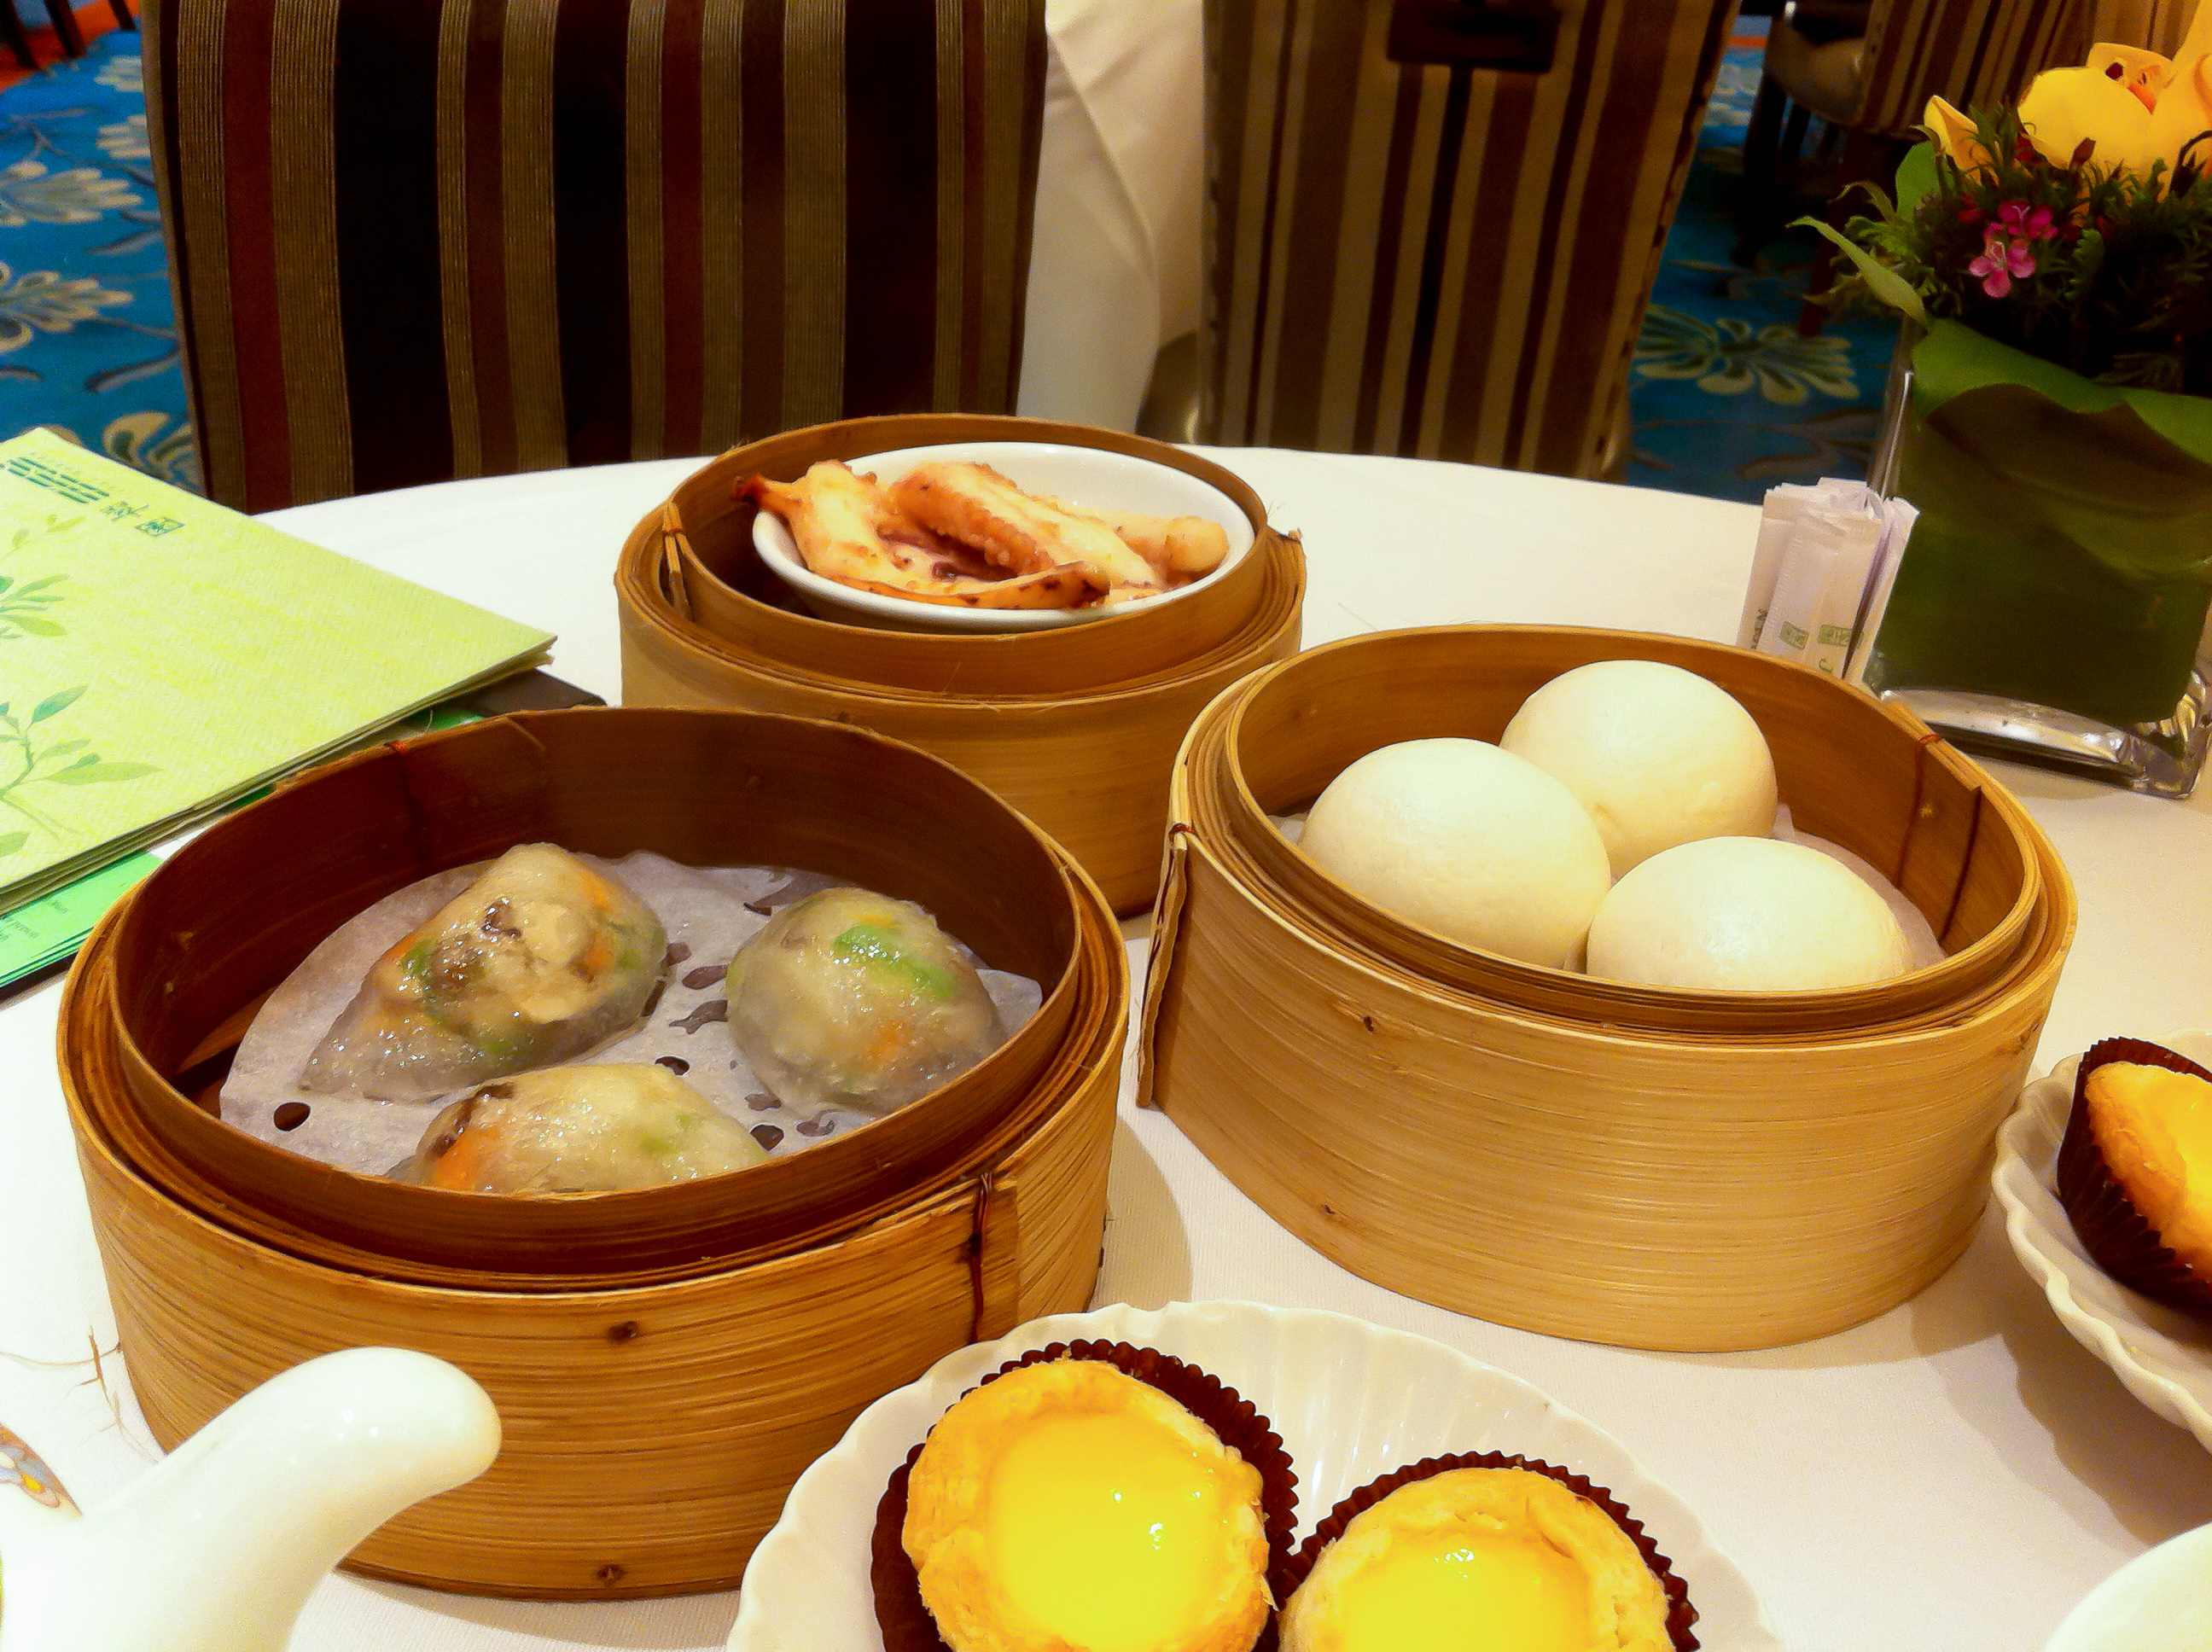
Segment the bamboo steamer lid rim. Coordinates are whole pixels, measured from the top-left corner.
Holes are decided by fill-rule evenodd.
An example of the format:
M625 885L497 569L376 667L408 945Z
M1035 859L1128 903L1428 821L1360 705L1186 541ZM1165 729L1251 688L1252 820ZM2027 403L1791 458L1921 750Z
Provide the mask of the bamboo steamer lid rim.
M1100 967L1066 1043L1030 1096L975 1142L965 1157L917 1181L906 1189L771 1242L702 1255L695 1263L571 1272L567 1275L422 1265L284 1224L223 1193L156 1135L143 1143L156 1157L142 1163L107 1117L102 1094L128 1094L112 1071L117 1025L102 1002L112 991L112 973L104 968L119 908L102 918L83 949L88 968L71 971L64 985L57 1036L58 1069L76 1133L171 1205L258 1248L351 1277L498 1296L594 1296L740 1272L871 1230L973 1186L979 1171L1018 1151L1036 1132L1046 1129L1121 1049L1131 989L1126 953L1096 886L1083 875L1094 920L1085 924L1085 951ZM184 1191L164 1178L179 1177Z
M807 690L835 695L859 708L880 707L894 712L931 708L1036 715L1079 711L1132 714L1152 701L1187 695L1194 686L1217 677L1226 685L1251 669L1252 655L1280 625L1265 609L1255 609L1254 621L1225 643L1168 674L1085 690L1057 690L1035 695L961 693L956 690L907 689L804 670L770 654L745 650L680 614L665 587L665 560L653 554L649 540L662 533L657 512L641 521L618 566L617 577L626 617L659 631L678 645L715 661ZM1302 602L1304 585L1302 560L1285 554L1291 541L1269 531L1250 554L1291 564L1296 579L1291 593ZM842 633L867 634L864 629L814 621ZM963 644L1001 640L987 635L951 637ZM1122 625L1132 616L1093 623L1099 627ZM1046 631L1028 635L1048 638L1063 634Z
M1265 920L1301 945L1318 939L1337 954L1338 961L1383 988L1415 991L1448 1016L1474 1011L1541 1031L1547 1036L1596 1048L1650 1048L1656 1051L1725 1053L1737 1049L1770 1054L1800 1048L1880 1053L1941 1041L1963 1019L1991 1012L2037 991L2032 978L2055 949L2063 955L2077 924L2072 902L2039 906L2030 945L2023 949L2021 966L1992 996L1936 1021L1901 1027L1875 1026L1755 1040L1739 1035L1621 1026L1546 1015L1477 994L1462 993L1379 959L1364 949L1344 946L1330 935L1299 927L1274 902L1251 887L1236 869L1224 865L1194 833L1194 852L1205 853L1216 873L1232 884Z
M815 442L878 442L840 462L854 464L898 448L965 441L1029 442L1040 446L1089 447L1178 471L1214 487L1245 513L1255 538L1249 556L1256 556L1271 531L1264 503L1249 483L1215 461L1166 442L1101 427L1006 415L884 415L826 422L781 433L768 441L799 446ZM968 653L978 644L1012 652L1043 652L1062 632L1050 630L1028 633L902 633L921 647ZM719 454L678 483L669 495L671 503L684 488L769 443L756 441ZM1100 637L1144 624L1146 608L1138 603L1123 614L1088 623L1083 629ZM872 629L793 610L776 610L805 630L843 634ZM740 604L767 607L702 565L701 571ZM927 427L937 422L958 433L927 438Z
M1070 926L1069 944L1054 975L1038 982L1044 993L1037 1014L975 1066L881 1122L920 1112L953 1085L988 1085L1009 1063L1034 1060L1041 1079L1057 1069L1057 1060L1034 1051L1035 1029L1057 1024L1070 1034L1084 990L1085 913L1109 910L1092 880L1036 823L958 768L922 748L854 723L731 708L582 708L526 714L526 719L603 719L632 715L773 723L813 730L837 741L878 748L989 805L1035 844L1065 899ZM819 1180L846 1162L867 1160L883 1149L872 1129L864 1126L783 1159L665 1187L531 1195L520 1202L508 1196L420 1186L331 1165L319 1166L316 1177L368 1191L395 1210L414 1210L423 1223L437 1223L436 1212L483 1207L489 1200L520 1203L558 1223L564 1211L590 1219L596 1229L621 1224L634 1212L659 1205L671 1192L688 1194L714 1185L741 1186L728 1178L763 1173ZM67 1009L90 969L102 966L111 979L109 1026L121 1063L134 1065L154 1083L156 1104L209 1116L149 1054L125 1010L120 963L150 902L150 891L191 874L198 860L194 844L187 844L111 909L70 972L61 1034L64 1070L69 1066ZM477 737L512 718L500 718L379 746L313 768L284 782L275 793L210 829L218 833L323 777L354 765L378 761L390 750ZM247 1163L286 1163L300 1157L213 1116L228 1145Z
M1468 638L1504 632L1570 639L1591 635L1588 627L1466 624L1371 632L1321 645L1250 674L1218 695L1193 726L1176 761L1173 829L1205 839L1202 823L1217 824L1245 855L1233 875L1249 888L1256 872L1267 884L1268 914L1280 922L1279 908L1292 910L1364 971L1405 969L1438 993L1500 1008L1488 994L1463 993L1394 956L1390 940L1401 930L1506 982L1521 981L1592 1003L1583 1023L1516 1003L1533 1021L1608 1038L1628 1033L1671 1042L1741 1042L1748 1036L1741 1026L1696 1027L1700 1014L1718 1021L1747 1010L1778 1023L1863 999L1882 999L1899 984L1984 969L1990 983L2006 980L2005 969L2035 950L2031 933L2038 914L2051 916L2044 902L2044 863L2064 872L2045 836L2004 788L1913 714L1859 688L1776 659L1774 670L1797 672L1864 702L1936 757L1969 772L2026 849L2027 876L2014 904L2019 920L1962 948L1937 963L1868 986L1784 993L1645 987L1527 963L1460 942L1389 911L1343 884L1279 831L1249 784L1239 755L1245 714L1268 689L1330 657L1407 638ZM1278 887L1265 874L1270 859L1292 860L1310 877L1372 916L1375 940L1365 943L1302 907L1294 891ZM1839 1017L1817 1034L1752 1033L1749 1037L1848 1043L1862 1029L1871 1045L1886 1042L1880 1009L1856 1022ZM1649 633L1608 631L1607 636L1766 659L1723 644ZM1632 1013L1640 1000L1682 1015L1687 1024L1644 1025L1605 1017ZM1213 823L1198 794L1212 792L1225 805ZM2069 940L2075 922L2069 891L2062 919ZM1966 1006L1954 1002L1938 1016L1955 1016Z

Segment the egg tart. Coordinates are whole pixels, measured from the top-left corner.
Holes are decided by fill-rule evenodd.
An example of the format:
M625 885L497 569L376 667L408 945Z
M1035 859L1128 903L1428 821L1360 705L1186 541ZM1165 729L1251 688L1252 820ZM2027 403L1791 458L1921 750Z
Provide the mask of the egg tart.
M2212 1072L2172 1051L2142 1041L2117 1037L2094 1044L2081 1060L2057 1169L2057 1192L2074 1228L2093 1260L2115 1279L2159 1302L2203 1317L2212 1317Z
M1268 1572L1285 1550L1293 1483L1279 1438L1251 1406L1210 1376L1170 1357L1121 1344L1077 1343L1041 1351L1003 1369L952 1406L894 1478L878 1513L873 1561L878 1619L890 1652L1252 1652L1271 1616Z
M1564 1469L1520 1457L1486 1452L1429 1460L1383 1477L1339 1503L1278 1579L1288 1596L1278 1627L1284 1652L1692 1652L1698 1646L1686 1588L1638 1523L1608 1493Z

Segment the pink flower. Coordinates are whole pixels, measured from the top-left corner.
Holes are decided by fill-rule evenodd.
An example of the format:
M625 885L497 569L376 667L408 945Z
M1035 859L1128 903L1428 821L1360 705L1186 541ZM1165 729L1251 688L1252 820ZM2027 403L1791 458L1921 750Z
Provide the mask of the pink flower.
M2014 278L2033 275L2037 268L2033 248L2026 240L2008 241L2002 230L1993 227L1986 234L1984 255L1969 262L1968 272L1982 278L1983 291L1992 298L2002 299L2008 295Z
M2013 239L2026 240L2051 239L2057 234L2049 207L2037 206L2031 210L2025 202L2013 201L2001 205L1997 216L2003 233Z

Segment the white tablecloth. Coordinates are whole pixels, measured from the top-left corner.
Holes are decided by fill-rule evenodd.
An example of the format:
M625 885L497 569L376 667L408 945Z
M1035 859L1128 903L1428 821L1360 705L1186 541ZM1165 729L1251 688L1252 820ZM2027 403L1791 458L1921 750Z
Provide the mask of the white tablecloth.
M1124 1102L1100 1301L1231 1297L1337 1309L1437 1338L1533 1382L1613 1433L1689 1501L1760 1591L1774 1625L1798 1652L2031 1652L2087 1588L2148 1544L2212 1519L2212 1465L2188 1436L2145 1412L2059 1326L2015 1265L1993 1219L1961 1263L1917 1300L1857 1330L1796 1347L1735 1356L1661 1356L1553 1339L1455 1316L1388 1293L1334 1267L1286 1235L1226 1182L1165 1118ZM1552 622L1732 636L1756 517L1744 506L1455 465L1253 450L1215 455L1252 481L1281 526L1303 530L1311 568L1308 643L1391 626L1483 621ZM0 1419L39 1446L80 1499L94 1504L145 1468L153 1451L112 1356L104 1393L82 1355L115 1345L51 1054L58 986L50 984L0 1005ZM303 507L273 519L309 538L560 634L554 668L612 699L620 685L609 570L623 534L690 466L674 462L488 480ZM2160 802L2023 770L2004 770L2074 872L2082 925L2041 1049L2045 1065L2107 1034L2157 1035L2212 1019L2212 792L2190 805ZM297 1652L503 1652L719 1646L735 1609L730 1595L626 1606L562 1606L474 1600L333 1577L302 1619Z

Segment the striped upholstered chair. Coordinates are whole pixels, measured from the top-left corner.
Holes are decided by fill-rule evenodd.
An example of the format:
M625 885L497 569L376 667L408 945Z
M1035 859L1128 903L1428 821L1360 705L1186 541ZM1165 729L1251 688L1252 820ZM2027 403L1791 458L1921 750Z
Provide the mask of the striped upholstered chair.
M1576 476L1604 475L1621 456L1630 356L1720 58L1735 0L1572 0L1484 7L1454 0L1316 0L1288 7L1254 0L1207 0L1210 82L1207 309L1200 335L1201 426L1212 440L1453 459Z
M2108 42L2134 46L2172 57L2179 52L2200 5L2200 0L2094 0L2085 44Z
M149 131L172 254L189 384L210 495L250 511L460 477L698 452L836 416L934 408L1012 410L1042 98L1044 0L146 0Z

